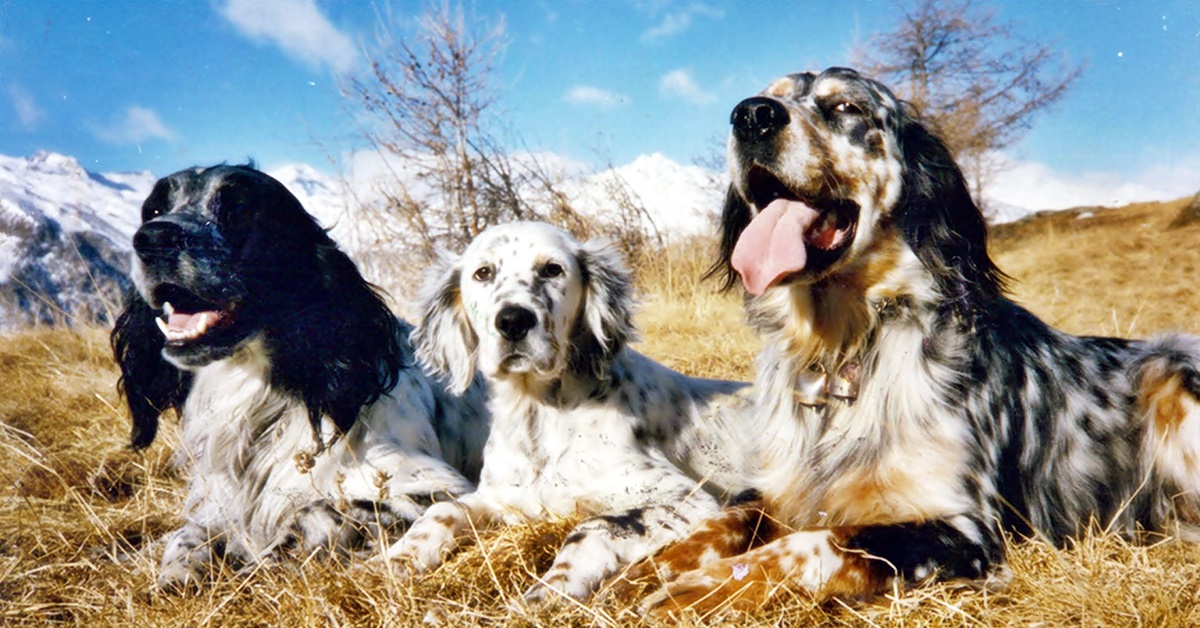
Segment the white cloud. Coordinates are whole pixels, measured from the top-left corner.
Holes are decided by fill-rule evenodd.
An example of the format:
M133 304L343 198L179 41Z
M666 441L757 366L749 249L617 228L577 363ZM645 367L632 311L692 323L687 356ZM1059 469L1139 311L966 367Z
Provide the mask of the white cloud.
M267 41L276 45L287 55L315 66L325 65L338 72L345 72L352 69L358 56L358 52L349 36L337 29L321 12L313 0L227 0L218 10L221 15L245 35L257 41Z
M34 129L45 116L44 111L39 107L31 94L23 88L17 85L10 85L8 91L13 110L17 121L24 130L29 131Z
M659 81L659 90L664 96L677 97L695 105L705 105L710 104L716 100L715 95L702 89L692 77L690 69L682 68L670 72L662 76Z
M1043 164L1020 161L1002 155L997 158L1004 167L985 188L985 196L988 201L1026 210L1055 210L1081 206L1119 206L1136 202L1172 200L1196 194L1200 189L1200 154L1181 157L1171 162L1146 166L1138 170L1114 172L1087 172L1072 174L1056 171Z
M153 139L162 139L167 140L175 138L175 133L168 128L153 110L135 105L127 107L121 116L109 124L102 126L93 126L93 134L103 141L115 144L128 144L139 143Z
M702 3L692 3L680 9L668 12L664 15L659 23L643 32L640 39L644 42L652 42L676 36L690 29L693 25L697 17L705 17L715 19L720 19L724 17L723 11L706 5Z
M582 85L575 85L563 96L567 102L577 105L597 107L601 109L608 110L628 104L630 100L627 96L592 86Z

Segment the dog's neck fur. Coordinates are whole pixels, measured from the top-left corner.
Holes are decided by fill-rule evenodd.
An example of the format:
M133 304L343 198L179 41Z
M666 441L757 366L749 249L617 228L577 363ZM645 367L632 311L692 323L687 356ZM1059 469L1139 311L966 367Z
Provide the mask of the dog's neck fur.
M792 525L831 525L854 521L886 522L889 510L881 505L883 496L868 483L845 484L841 478L887 477L906 482L928 470L931 476L956 479L960 461L952 455L963 436L946 424L921 422L929 418L922 414L933 383L926 373L923 343L935 327L947 321L939 314L933 277L907 247L897 247L893 254L842 272L816 284L793 284L772 289L747 303L750 319L764 339L764 347L757 360L757 417L768 436L764 448L764 475L759 488L774 514ZM828 399L815 405L804 399L804 375L817 366L831 374L848 363L860 367L857 398ZM962 504L922 496L918 491L906 497L906 514L918 518L951 512ZM941 451L935 460L913 461L912 470L894 465L893 448L914 442L929 443L930 451ZM874 381L881 363L889 364L883 371L904 378L902 383ZM848 498L861 493L863 499Z

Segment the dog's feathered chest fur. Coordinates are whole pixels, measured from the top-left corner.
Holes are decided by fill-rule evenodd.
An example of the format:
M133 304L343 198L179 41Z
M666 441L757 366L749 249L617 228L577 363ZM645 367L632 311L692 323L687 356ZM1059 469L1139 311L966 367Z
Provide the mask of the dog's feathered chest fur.
M592 378L568 379L544 401L507 382L497 382L492 389L493 426L484 456L487 461L480 484L481 490L522 495L512 500L529 504L531 508L561 513L615 511L646 503L646 498L635 491L616 491L612 488L623 483L614 474L628 474L627 486L646 486L633 477L647 472L645 457L682 468L692 477L704 478L710 490L720 495L740 489L752 463L749 441L738 427L736 409L745 403L735 392L742 386L738 383L687 378L627 349L615 356L607 381L601 383Z
M418 417L433 414L434 399L429 388L403 375L396 388L365 412L356 425L343 435L326 419L320 434L327 447L318 453L306 406L293 394L271 385L270 361L262 343L255 340L232 357L198 370L182 414L182 437L176 460L191 471L188 509L201 506L214 510L203 516L242 536L249 551L255 555L274 547L293 532L291 525L299 510L317 498L334 502L365 498L373 493L379 502L400 496L388 495L390 479L410 471L402 466L383 466L366 450L396 441L411 447L411 455L434 459L441 458L437 438L426 422L414 421L402 426L391 414L397 411L398 397L417 407L403 409ZM462 491L462 480L450 476L444 489ZM415 503L410 512L393 513L411 519L421 514Z

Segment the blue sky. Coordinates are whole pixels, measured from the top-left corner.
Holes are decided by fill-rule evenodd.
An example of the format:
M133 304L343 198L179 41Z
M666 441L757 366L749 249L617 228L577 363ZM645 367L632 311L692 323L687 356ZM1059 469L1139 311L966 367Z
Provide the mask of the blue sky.
M325 169L363 145L352 108L338 92L339 77L364 69L381 14L396 34L410 33L423 2L368 3L339 0L64 1L0 0L0 154L22 155L45 149L72 155L95 171L148 170L161 175L189 165L254 158L267 167L301 161ZM785 72L848 64L853 45L895 25L900 11L893 1L738 2L715 0L579 0L490 3L479 0L474 11L484 21L504 20L509 43L497 67L503 118L531 147L593 164L609 158L618 165L657 151L682 164L710 155L723 139L731 106ZM1007 154L1013 161L1086 187L1090 181L1200 188L1200 0L1064 0L979 2L997 7L1000 19L1017 21L1028 38L1055 43L1068 60L1087 63L1085 72L1063 102L1037 120L1031 133Z

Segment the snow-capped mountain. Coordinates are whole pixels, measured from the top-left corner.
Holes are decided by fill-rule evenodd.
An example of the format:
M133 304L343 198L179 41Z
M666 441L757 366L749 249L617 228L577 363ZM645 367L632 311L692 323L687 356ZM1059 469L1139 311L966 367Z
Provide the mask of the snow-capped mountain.
M28 158L0 156L0 328L9 328L23 324L83 319L107 321L120 302L119 292L126 281L129 242L139 220L139 207L156 178L148 172L103 175L89 172L73 158L49 152L39 152Z
M725 178L723 174L716 173L694 165L681 165L658 153L637 157L633 162L589 177L585 180L578 204L584 213L601 216L611 202L609 186L623 184L645 208L654 227L665 237L711 233L721 208Z

